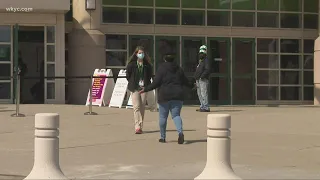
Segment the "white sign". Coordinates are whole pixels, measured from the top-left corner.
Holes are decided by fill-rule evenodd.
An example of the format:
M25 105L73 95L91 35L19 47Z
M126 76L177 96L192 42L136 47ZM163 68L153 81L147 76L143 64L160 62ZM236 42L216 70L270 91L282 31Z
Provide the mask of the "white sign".
M105 106L108 101L110 100L111 96L112 90L114 87L114 82L113 78L104 78L107 77L112 77L112 73L111 69L105 70L107 69L96 69L93 74L94 77L96 77L92 79L92 105L99 106L101 107L103 105ZM86 106L88 106L90 103L90 90L89 90L86 102Z
M123 77L121 78L117 78L117 80L114 88L112 94L111 99L109 105L109 107L117 107L121 108L124 100L125 95L127 91L128 82L126 78L126 70L120 70L118 77Z

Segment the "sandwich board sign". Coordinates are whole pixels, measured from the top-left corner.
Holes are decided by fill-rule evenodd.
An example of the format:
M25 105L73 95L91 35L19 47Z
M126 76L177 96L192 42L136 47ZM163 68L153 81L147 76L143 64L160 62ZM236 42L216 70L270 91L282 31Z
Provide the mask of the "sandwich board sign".
M114 82L113 78L104 78L107 77L112 77L112 73L111 69L105 70L107 69L95 69L94 74L93 72L94 79L93 77L91 85L92 87L92 105L97 106L105 106L108 101L110 100L112 91L114 86ZM86 102L86 106L88 106L90 103L90 90L89 90Z
M123 103L125 95L127 91L128 82L126 78L126 70L120 70L119 74L112 93L111 99L109 105L109 107L115 107L122 108Z

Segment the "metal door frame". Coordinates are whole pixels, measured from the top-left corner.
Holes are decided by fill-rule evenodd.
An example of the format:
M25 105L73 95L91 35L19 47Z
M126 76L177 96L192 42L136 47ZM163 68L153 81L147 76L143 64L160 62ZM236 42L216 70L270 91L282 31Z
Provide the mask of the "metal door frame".
M232 70L231 83L232 90L231 88L232 98L232 104L235 105L254 105L256 102L256 59L256 38L249 38L235 37L237 38L232 38L232 61ZM243 74L239 75L235 73L235 50L236 50L235 46L235 42L236 40L249 41L253 43L252 46L252 56L253 60L252 65L253 70L252 73L248 74ZM253 96L252 100L244 101L236 101L235 102L233 93L234 91L234 87L233 83L235 79L246 79L248 78L252 78L252 87Z
M210 82L209 85L209 102L210 104L221 105L231 105L232 94L231 83L231 37L208 37L207 40L208 53L208 57L212 58L211 57L211 50L210 41L213 40L222 41L226 41L227 43L227 72L225 73L216 73L212 71L211 70L209 82L211 78L216 77L226 78L227 80L227 87L228 99L226 100L212 100L211 97L211 89ZM215 60L213 59L209 59L211 62Z
M176 60L177 64L180 64L181 63L180 52L180 37L178 36L155 36L155 53L153 54L155 54L154 58L155 56L154 65L155 67L154 71L156 71L159 65L158 63L160 60L158 62L158 57L159 53L158 49L159 49L158 41L162 40L160 39L175 40L177 42L176 49L177 47Z
M202 45L205 44L206 44L206 37L202 36L203 37L199 36L181 36L181 44L180 42L181 46L181 66L184 70L185 65L185 61L184 52L185 52L184 47L185 42L183 41L188 40L200 40L202 41ZM186 104L199 104L198 99L196 100L185 100ZM186 76L190 78L191 77L193 77L193 74L187 73L186 72ZM200 48L199 46L198 48Z

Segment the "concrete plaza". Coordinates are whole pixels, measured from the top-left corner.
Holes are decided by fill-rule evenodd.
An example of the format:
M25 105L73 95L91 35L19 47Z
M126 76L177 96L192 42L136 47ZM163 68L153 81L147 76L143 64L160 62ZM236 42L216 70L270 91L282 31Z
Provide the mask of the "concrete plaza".
M63 105L22 105L20 109L27 116L23 118L14 118L9 116L14 112L15 105L0 105L0 179L23 179L30 172L33 165L34 125L34 114L44 112L55 112L60 114L60 163L62 171L70 178L75 179L192 179L201 173L205 165L206 159L206 117L208 113L195 112L196 107L184 107L182 114L185 132L186 144L177 145L177 135L171 117L168 121L167 144L158 143L159 134L158 127L158 113L147 111L144 126L145 133L141 135L134 135L132 115L133 110L103 107L96 107L92 108L100 115L94 116L84 116L83 113L87 111L87 107L83 106ZM320 130L320 108L309 106L282 106L280 107L220 107L212 108L213 113L226 113L232 115L232 148L231 161L236 174L245 179L320 179Z

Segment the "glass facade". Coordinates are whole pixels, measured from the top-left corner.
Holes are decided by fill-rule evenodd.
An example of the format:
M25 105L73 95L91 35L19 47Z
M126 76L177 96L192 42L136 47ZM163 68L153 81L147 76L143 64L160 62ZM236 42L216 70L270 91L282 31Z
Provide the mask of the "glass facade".
M102 23L117 23L140 24L155 24L178 25L205 26L224 26L247 27L273 28L308 29L318 29L318 0L232 0L228 1L214 0L140 0L124 0L118 1L108 0L104 0L102 6Z
M208 56L212 63L212 71L210 77L210 103L219 104L249 104L275 102L290 102L313 101L313 47L316 36L304 36L309 32L315 33L318 28L318 10L319 4L318 0L233 0L227 1L217 0L102 0L102 26L108 29L110 25L114 30L105 32L106 42L106 58L107 68L112 68L115 76L120 69L124 68L128 59L137 45L143 45L153 61L155 71L162 61L163 54L170 51L177 53L177 60L188 76L192 77L197 64L197 56L198 48L205 43L209 47ZM196 91L186 91L187 102L192 103L197 101ZM160 33L155 30L159 28L178 28L179 32ZM203 27L203 31L212 31L211 35L205 35L195 29ZM230 31L229 35L215 35L214 31ZM155 28L153 32L136 29L144 26L150 28ZM117 32L116 27L123 28L123 24L130 28ZM263 30L274 31L272 35L264 35ZM244 30L249 30L253 33L241 34ZM190 28L195 28L194 33ZM300 35L295 36L298 31Z

